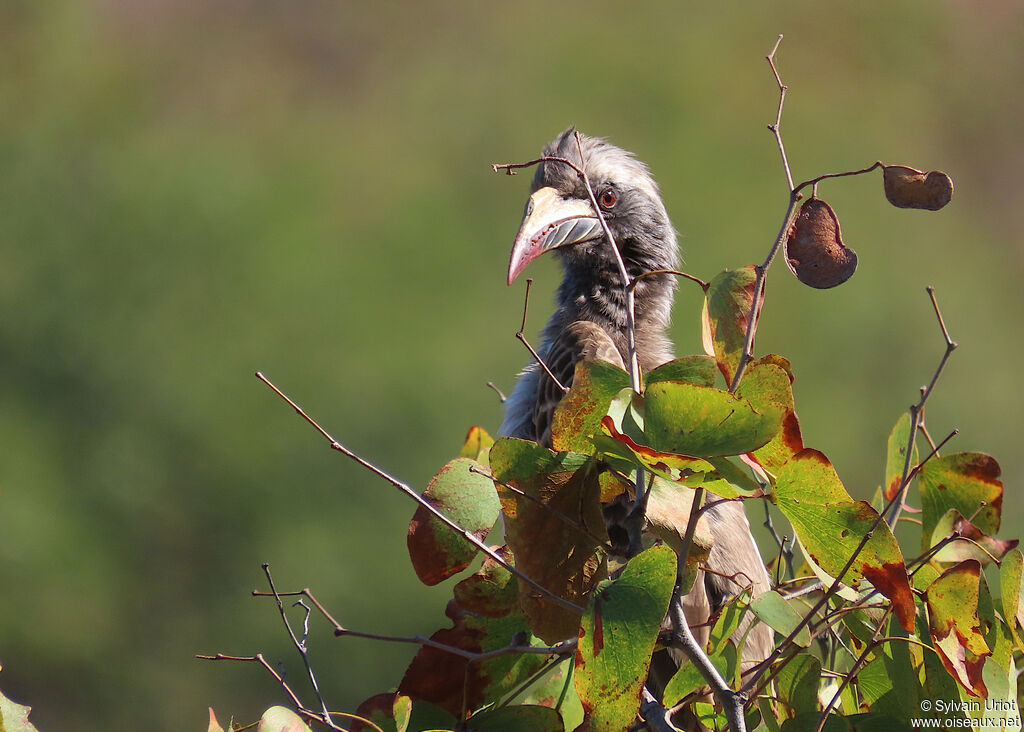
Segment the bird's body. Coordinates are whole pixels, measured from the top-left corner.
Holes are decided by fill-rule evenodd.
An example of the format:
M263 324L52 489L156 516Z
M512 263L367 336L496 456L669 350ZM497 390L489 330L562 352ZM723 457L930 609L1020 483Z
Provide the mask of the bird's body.
M556 296L556 309L540 336L537 353L562 385L570 386L578 360L599 359L621 366L629 362L626 291L616 259L583 182L573 167L551 160L538 165L520 232L516 238L509 267L509 284L530 261L546 251L554 250L563 263L564 276ZM579 135L570 127L544 149L544 157L563 158L586 171L596 200L631 278L646 272L677 269L678 258L676 236L656 186L646 167L628 153L600 139ZM711 572L703 573L682 604L691 626L706 623L710 614L749 583L757 596L771 587L740 502L723 502L707 510L704 515L713 544L706 563ZM646 372L674 358L667 332L676 282L672 274L656 274L642 278L635 286L635 324L636 352L641 372ZM507 405L500 435L532 439L550 447L551 416L563 393L538 363L532 362L523 370ZM753 626L744 645L744 660L748 665L765 658L773 646L772 630L761 624ZM699 641L707 637L708 627L694 628Z

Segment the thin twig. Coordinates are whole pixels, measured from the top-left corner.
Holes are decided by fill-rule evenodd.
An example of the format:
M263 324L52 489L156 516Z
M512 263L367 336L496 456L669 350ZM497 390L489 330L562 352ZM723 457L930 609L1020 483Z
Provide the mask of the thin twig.
M321 709L321 722L332 729L339 729L331 719L329 710L324 700L309 658L306 642L308 635L309 608L300 602L306 612L304 620L304 632L301 640L297 637L288 620L283 602L275 587L268 563L263 563L262 567L272 594L275 600L283 623L294 646L301 656L310 682Z
M269 387L330 443L331 448L348 457L386 481L422 506L436 518L468 542L526 583L560 605L574 612L581 614L586 610L544 587L503 558L493 549L472 533L462 528L412 488L341 444L313 419L296 403L260 372L256 372L256 377Z
M711 284L691 274L676 270L668 269L657 269L644 272L634 277L629 285L629 289L634 289L641 280L651 276L667 274L677 276L691 281L697 284L706 292Z
M887 621L892 611L891 604L884 613L882 620L871 639L845 676L836 692L822 710L815 732L821 732L832 709L838 701L840 696L855 676L857 671L868 655L875 648L875 642Z
M529 278L526 281L526 290L524 299L523 316L521 326L515 335L518 340L523 343L535 360L559 389L564 393L570 391L568 387L562 384L538 353L527 340L524 334L526 326L530 291L532 286L533 280Z
M492 382L494 381L488 381L485 385L495 391L499 398L501 403L503 404L507 401L507 397L499 387Z

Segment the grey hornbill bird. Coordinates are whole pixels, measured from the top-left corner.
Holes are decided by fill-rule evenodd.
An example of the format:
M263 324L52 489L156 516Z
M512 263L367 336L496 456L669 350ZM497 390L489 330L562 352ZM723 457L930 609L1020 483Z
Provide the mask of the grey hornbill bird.
M628 360L626 291L616 259L579 174L564 163L549 161L538 164L520 230L514 242L508 273L509 285L532 260L549 250L560 257L565 272L556 297L557 307L543 331L536 352L562 385L571 385L577 360L601 359L622 367ZM657 187L646 166L629 153L601 139L579 135L570 127L544 148L543 156L567 159L586 172L596 199L630 276L678 267L677 238ZM740 502L723 502L707 510L704 515L713 544L706 562L709 572L702 572L683 602L685 614L699 641L707 639L709 616L749 582L755 595L770 590L770 582ZM674 275L658 274L642 278L635 287L635 334L637 357L643 373L674 358L667 332L676 282ZM508 401L500 434L534 440L550 447L552 414L563 393L535 360L524 369ZM773 650L773 634L767 626L758 623L750 631L743 646L746 666L763 659Z

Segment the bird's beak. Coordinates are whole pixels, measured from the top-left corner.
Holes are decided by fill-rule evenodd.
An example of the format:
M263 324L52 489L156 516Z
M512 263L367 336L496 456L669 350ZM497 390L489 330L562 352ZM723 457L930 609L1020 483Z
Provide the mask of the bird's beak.
M600 237L602 226L588 201L562 198L554 188L545 187L536 191L529 199L520 229L516 237L510 259L507 282L510 286L518 275L528 264L546 251Z

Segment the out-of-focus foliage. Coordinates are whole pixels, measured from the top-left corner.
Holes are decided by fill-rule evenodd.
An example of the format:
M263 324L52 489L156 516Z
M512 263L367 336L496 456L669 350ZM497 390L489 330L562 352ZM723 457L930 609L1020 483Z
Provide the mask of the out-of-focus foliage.
M1017 387L1024 211L1019 205L1024 98L1015 93L1024 74L1022 11L1011 3L866 2L833 7L665 6L574 2L381 4L93 0L12 0L0 6L0 434L5 448L0 467L0 685L13 700L32 705L39 729L87 730L101 717L109 728L196 729L208 703L255 719L267 705L267 679L257 668L195 662L194 652L290 653L272 605L244 597L261 580L260 561L270 562L281 586L311 586L349 627L396 634L429 633L450 594L421 587L404 557L409 503L331 452L249 374L263 368L355 449L423 487L470 423L498 424L500 408L486 380L508 387L526 355L512 337L521 314L521 291L505 289L502 276L528 181L491 174L488 163L528 159L567 123L610 138L651 162L682 240L687 270L707 278L727 262L753 261L766 249L783 213L786 190L766 123L773 120L777 93L762 57L781 31L790 94L784 123L796 176L853 168L881 159L944 167L958 183L955 203L929 216L878 206L877 179L830 187L829 200L843 215L843 238L861 257L856 286L816 294L776 271L768 284L773 313L759 333L759 352L783 352L801 364L801 425L837 466L853 499L868 498L879 484L893 404L912 403L941 351L921 284L935 284L960 348L942 380L942 402L929 406L929 426L961 429L955 451L983 448L1001 457L1005 476L1019 476L1022 397ZM310 640L325 697L346 709L393 681L412 655L408 648L314 634ZM679 353L698 352L701 336L688 316L675 322ZM1019 535L1020 509L1006 504L1002 534ZM553 265L539 264L537 293L553 289ZM683 286L679 306L690 313L700 294ZM546 307L535 297L531 330Z

